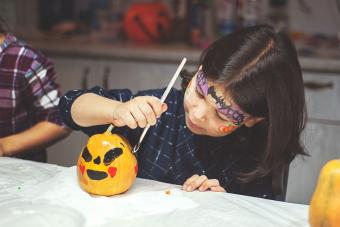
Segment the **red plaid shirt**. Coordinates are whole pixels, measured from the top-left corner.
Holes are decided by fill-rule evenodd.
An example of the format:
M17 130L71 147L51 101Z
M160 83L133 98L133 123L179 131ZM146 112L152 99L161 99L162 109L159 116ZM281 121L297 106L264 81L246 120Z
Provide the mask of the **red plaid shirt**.
M4 41L0 46L0 137L3 137L21 132L42 121L48 121L59 125L64 126L60 117L57 106L58 105L60 93L58 84L55 81L56 77L53 65L48 59L39 52L26 44L17 40L17 38L10 34L7 34ZM36 153L42 153L40 151Z

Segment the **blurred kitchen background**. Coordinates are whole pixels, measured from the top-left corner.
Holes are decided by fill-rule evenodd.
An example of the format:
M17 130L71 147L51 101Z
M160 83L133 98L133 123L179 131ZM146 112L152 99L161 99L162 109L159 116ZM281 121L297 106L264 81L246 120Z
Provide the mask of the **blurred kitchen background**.
M183 57L188 57L187 70L196 70L202 49L219 36L229 33L241 27L259 24L271 24L276 30L288 33L297 47L305 83L307 104L309 119L302 139L310 157L298 158L291 164L288 177L282 181L288 187L282 198L289 202L309 203L320 169L328 160L340 157L340 0L187 0L141 1L133 0L122 1L116 0L0 0L0 15L6 23L9 30L46 54L54 63L62 92L78 88L87 88L98 85L108 88L129 88L134 91L144 89L165 87ZM49 162L67 166L75 165L79 153L87 138L81 133L75 132L67 138L49 149Z

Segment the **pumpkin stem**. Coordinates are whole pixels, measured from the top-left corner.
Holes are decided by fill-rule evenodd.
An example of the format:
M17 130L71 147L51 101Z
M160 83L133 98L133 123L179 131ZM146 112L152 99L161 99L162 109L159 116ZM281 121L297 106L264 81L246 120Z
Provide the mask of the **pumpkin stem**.
M112 135L110 134L112 134L111 130L112 131L114 127L112 124L110 124L105 133L106 134Z

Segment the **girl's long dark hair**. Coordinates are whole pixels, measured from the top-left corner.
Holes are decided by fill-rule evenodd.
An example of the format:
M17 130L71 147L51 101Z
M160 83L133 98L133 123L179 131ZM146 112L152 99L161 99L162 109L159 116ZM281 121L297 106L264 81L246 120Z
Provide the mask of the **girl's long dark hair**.
M241 180L246 182L273 173L282 172L282 169L287 167L297 154L306 154L300 142L300 135L305 125L306 114L304 90L301 70L295 48L290 39L283 34L275 33L271 27L263 25L243 29L219 39L210 45L203 53L201 59L202 69L207 78L215 82L223 84L237 105L244 111L254 117L264 118L255 128L263 131L255 134L262 135L262 145L258 145L263 149L259 153L258 165L252 170L241 175ZM187 73L183 73L184 81L182 85L186 86L186 80L191 76Z

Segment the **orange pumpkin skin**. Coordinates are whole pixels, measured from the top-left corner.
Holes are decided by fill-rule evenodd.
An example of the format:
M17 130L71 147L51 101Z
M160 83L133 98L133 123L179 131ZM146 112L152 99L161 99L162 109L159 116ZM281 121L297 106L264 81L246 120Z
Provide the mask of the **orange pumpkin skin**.
M340 159L337 160L332 160L325 164L321 171L316 189L314 193L310 204L309 213L309 222L312 227L340 227Z
M168 37L170 33L172 26L171 14L169 10L165 4L161 2L149 2L143 3L135 3L131 4L130 8L126 11L124 19L124 28L127 35L129 39L137 43L149 43L165 41Z
M90 137L87 144L83 149L78 160L77 171L78 181L82 189L91 194L97 195L110 196L122 193L128 190L134 182L138 171L137 161L133 153L130 145L124 137L108 132L101 134L97 134Z

